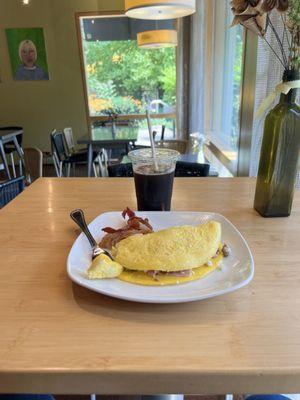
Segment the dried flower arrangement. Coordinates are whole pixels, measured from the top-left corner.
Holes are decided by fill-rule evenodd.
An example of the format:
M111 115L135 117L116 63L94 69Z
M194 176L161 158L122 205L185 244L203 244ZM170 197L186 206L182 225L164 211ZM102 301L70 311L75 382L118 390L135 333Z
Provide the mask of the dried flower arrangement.
M300 70L300 0L231 0L232 11L234 15L232 25L240 24L252 31L264 39L284 68L286 70ZM281 35L276 29L271 21L270 14L275 9L280 15L283 25L283 34ZM268 28L272 31L278 43L280 50L279 54L267 39L266 35ZM285 49L287 44L289 49L288 54Z
M300 108L296 102L297 89L300 88L300 0L231 0L232 11L234 15L233 25L240 24L263 38L284 68L282 83L278 84L273 92L263 100L256 112L256 118L262 117L279 94L280 96L279 102L273 109L269 110L265 118L264 129L256 188L254 207L263 217L281 217L290 215L298 166L300 143L299 131L300 127ZM270 15L273 11L278 13L283 25L281 30L274 26ZM278 46L269 41L268 31L273 34Z

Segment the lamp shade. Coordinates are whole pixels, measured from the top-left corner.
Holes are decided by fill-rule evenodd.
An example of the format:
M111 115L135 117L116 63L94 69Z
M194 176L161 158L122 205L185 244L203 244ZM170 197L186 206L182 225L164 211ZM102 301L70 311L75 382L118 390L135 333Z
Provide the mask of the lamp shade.
M191 14L195 12L195 0L129 0L125 0L125 12L128 17L139 19L157 20L170 19L174 19L186 16Z
M177 30L153 30L151 31L147 31L138 33L137 38L137 43L140 48L153 49L177 46Z

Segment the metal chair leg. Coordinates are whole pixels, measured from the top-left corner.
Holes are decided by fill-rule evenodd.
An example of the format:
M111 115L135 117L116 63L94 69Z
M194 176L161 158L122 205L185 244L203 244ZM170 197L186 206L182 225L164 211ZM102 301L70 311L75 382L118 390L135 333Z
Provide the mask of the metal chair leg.
M22 176L23 174L23 164L21 159L19 157L19 175Z
M94 161L93 163L92 166L93 164L94 177L99 177L98 174L96 167L96 165Z
M67 177L70 177L71 165L69 162L67 165Z
M108 155L107 150L103 148L102 150L102 154L104 166L104 176L108 177Z
M61 160L59 163L59 177L63 177L63 164Z
M18 154L19 158L21 161L25 169L25 167L24 152L22 148L19 144L16 135L13 139L13 140L17 154Z
M99 153L97 157L98 164L99 170L99 176L102 177L104 176L103 166L102 157L101 159L101 154Z
M58 163L54 152L52 156L52 157L56 173L57 177L59 177L59 172Z
M108 176L107 165L108 167L108 158L107 153L105 149L101 149L101 150L98 154L95 161L97 161L99 174L97 174L101 177L105 177Z
M9 180L10 179L11 179L10 171L8 166L6 156L2 142L1 140L0 142L0 155L2 159L2 163L3 163L6 174Z
M13 173L13 177L16 178L16 171L15 167L14 160L13 152L10 153L11 162Z

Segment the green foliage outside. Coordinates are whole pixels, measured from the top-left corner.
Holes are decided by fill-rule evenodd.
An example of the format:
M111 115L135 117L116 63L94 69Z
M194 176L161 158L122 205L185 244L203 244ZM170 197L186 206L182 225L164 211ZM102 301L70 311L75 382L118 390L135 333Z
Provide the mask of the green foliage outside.
M243 31L240 25L236 29L236 34L235 55L233 69L234 70L233 81L234 86L233 89L233 111L231 125L231 148L237 151L239 132L240 105L241 98L240 97L242 74L242 70L243 48Z
M150 50L140 49L137 46L136 41L129 40L127 41L110 41L84 42L84 50L87 76L89 103L91 115L105 115L109 113L124 114L140 113L144 111L144 102L145 98L151 99L160 99L166 102L170 106L175 105L176 93L176 73L175 48L170 48Z

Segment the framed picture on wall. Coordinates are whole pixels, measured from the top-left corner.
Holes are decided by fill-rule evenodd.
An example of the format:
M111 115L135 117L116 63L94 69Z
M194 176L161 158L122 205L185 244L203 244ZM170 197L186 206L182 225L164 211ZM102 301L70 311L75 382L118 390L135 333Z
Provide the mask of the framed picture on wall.
M17 81L32 81L49 80L49 75L43 28L11 28L5 30L6 34L9 53L13 78Z

